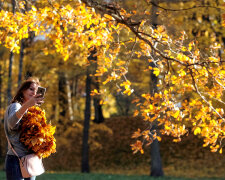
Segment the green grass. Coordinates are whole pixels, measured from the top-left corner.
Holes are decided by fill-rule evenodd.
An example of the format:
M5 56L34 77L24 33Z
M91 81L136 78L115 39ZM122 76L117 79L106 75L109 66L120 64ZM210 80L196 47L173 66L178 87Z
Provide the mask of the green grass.
M129 175L118 175L102 174L88 173L90 174L84 173L46 173L42 175L37 177L36 180L225 180L221 178L179 178L171 177L155 178L147 176ZM0 172L0 179L2 180L6 180L5 176L5 172L1 171Z

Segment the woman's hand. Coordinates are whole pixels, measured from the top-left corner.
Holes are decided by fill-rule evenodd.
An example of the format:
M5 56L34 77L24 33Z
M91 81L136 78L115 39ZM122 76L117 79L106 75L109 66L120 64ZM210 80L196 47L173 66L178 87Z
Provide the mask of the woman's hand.
M44 97L40 97L41 94L38 94L34 96L29 99L25 104L26 104L28 108L33 106L36 105L40 105L45 102L43 101Z

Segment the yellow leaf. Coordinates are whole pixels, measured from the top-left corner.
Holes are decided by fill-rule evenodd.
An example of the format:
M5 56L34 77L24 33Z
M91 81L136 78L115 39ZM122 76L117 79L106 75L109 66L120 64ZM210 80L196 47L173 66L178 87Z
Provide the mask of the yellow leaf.
M164 95L168 94L168 91L166 90L164 90Z
M149 11L145 11L144 14L146 15L150 15L150 12Z
M100 103L100 105L106 104L104 100L101 100Z
M32 6L32 10L34 11L38 11L37 10L35 6Z
M173 142L180 142L181 140L181 138L176 138L178 139L173 139Z
M185 76L186 74L186 72L182 70L181 70L179 75L181 76Z
M180 112L179 110L175 112L172 116L175 118L177 118L179 116Z
M183 46L181 49L182 51L186 51L187 50L186 47Z
M159 25L157 29L159 33L161 33L165 31L165 30L164 26L161 25L160 27Z
M137 111L136 109L133 115L134 117L138 115L139 113L138 109Z
M133 133L132 138L137 138L141 136L142 134L141 135L141 130L139 128L137 131Z
M157 136L158 141L161 141L161 137L159 136Z
M209 60L213 62L219 62L219 58L213 57L209 57Z
M196 129L195 127L194 134L195 135L202 133L201 132L201 130L198 126Z
M225 74L225 70L221 70L220 73Z
M150 111L151 110L155 109L154 108L154 107L151 103L149 106Z
M153 70L153 75L154 73L157 77L159 75L160 71L158 68L153 68L154 72Z

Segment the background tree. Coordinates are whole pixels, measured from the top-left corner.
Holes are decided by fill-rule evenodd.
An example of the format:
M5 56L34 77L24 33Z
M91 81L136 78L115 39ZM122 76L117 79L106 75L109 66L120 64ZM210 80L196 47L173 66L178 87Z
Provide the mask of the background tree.
M150 152L151 154L151 168L150 175L153 176L162 176L164 175L162 165L160 153L160 151L158 139L154 139L150 146L151 148ZM158 79L156 75L155 76L154 71L153 69L157 67L156 66L154 62L152 62L148 65L153 68L150 72L151 85L150 86L150 92L151 96L154 96L155 93L158 93L157 85L158 81ZM156 6L152 6L151 12L151 16L150 18L153 29L157 29L158 24L157 19L157 8ZM155 121L152 126L150 130L151 131L158 131L158 123L159 122ZM152 51L152 55L153 59L156 59L156 55L154 51ZM155 3L153 4L157 4L159 3L155 0L151 2Z
M11 51L10 50L9 63L8 78L8 87L7 91L8 101L9 104L9 100L10 101L12 97L11 93L12 85L12 67L14 56L13 52ZM12 0L12 10L13 14L15 14L15 10L16 2L15 0Z
M91 112L91 91L91 82L92 84L91 71L90 66L87 68L86 83L86 96L85 113L84 123L83 136L82 153L82 167L81 171L84 172L88 173L90 171L89 162L89 141L88 143L89 135L90 120ZM88 62L89 60L90 64L92 63L91 61L96 61L97 59L96 55L94 58L94 54L97 52L94 50L92 50L90 55L88 58Z

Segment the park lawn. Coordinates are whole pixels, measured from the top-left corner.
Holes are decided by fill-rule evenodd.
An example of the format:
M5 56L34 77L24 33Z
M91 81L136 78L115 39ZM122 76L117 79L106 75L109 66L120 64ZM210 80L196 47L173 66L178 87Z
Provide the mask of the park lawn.
M49 173L48 172L38 177L37 176L36 180L225 180L221 178L181 178L169 177L155 178L147 176L136 175L118 175L102 174L88 173L90 174L84 173L61 173L59 172ZM0 171L0 179L2 180L6 180L4 171Z

